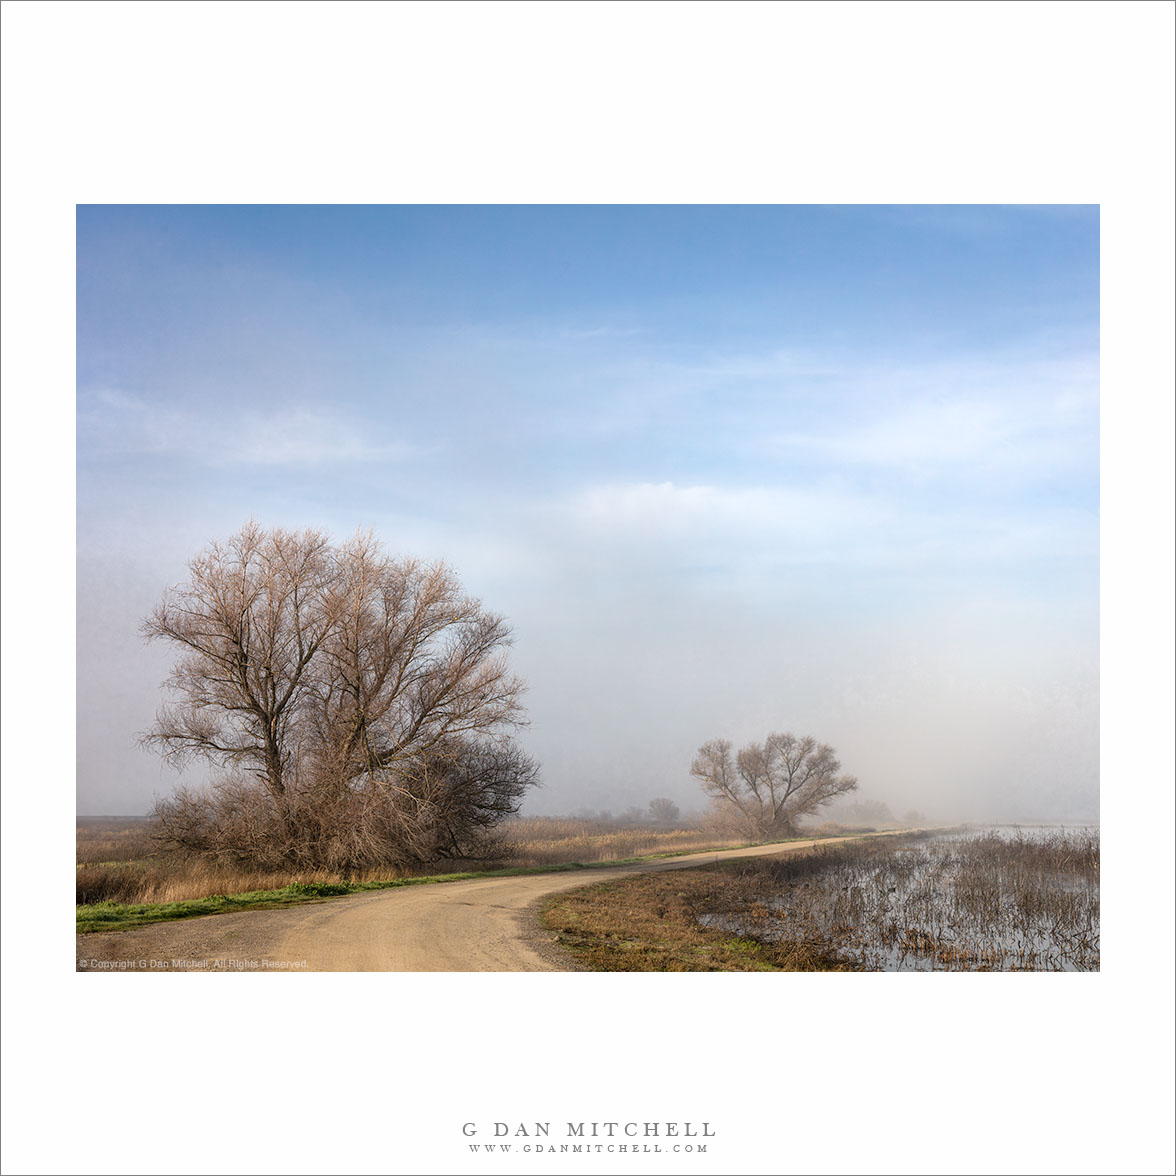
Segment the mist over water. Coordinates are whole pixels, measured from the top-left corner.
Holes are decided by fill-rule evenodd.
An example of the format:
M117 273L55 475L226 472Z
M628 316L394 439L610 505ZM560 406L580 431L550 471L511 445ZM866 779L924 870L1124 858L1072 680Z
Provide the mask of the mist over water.
M688 772L695 752L706 739L724 736L739 746L780 730L810 735L835 747L845 770L860 778L859 799L887 803L896 816L912 808L944 820L1089 818L1098 814L1098 662L1067 632L1015 631L1007 618L935 617L878 625L869 618L817 616L703 600L686 601L668 592L661 609L608 615L548 636L532 657L524 636L517 658L531 684L529 745L544 763L547 786L529 802L534 811L621 810L657 795L669 795L685 809L701 808L706 800Z

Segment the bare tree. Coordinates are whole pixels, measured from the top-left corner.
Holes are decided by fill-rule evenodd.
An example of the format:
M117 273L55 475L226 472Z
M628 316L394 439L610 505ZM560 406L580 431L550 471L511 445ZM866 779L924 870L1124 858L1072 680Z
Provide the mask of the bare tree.
M313 756L321 776L341 786L365 774L377 783L396 779L398 767L415 765L445 745L453 746L464 736L516 726L521 722L522 682L509 674L504 653L511 634L503 618L484 611L479 601L463 594L454 574L443 564L429 565L386 557L372 537L359 537L339 549L333 612L335 622L323 643L315 690Z
M720 814L733 819L750 834L760 836L796 834L796 821L837 797L855 790L859 784L854 776L838 775L842 768L832 748L807 737L773 733L761 744L751 743L734 755L730 740L715 739L701 746L690 771L714 802Z
M512 637L505 621L465 594L448 566L386 556L370 534L335 547L322 532L265 531L252 522L225 544L214 544L191 561L189 582L171 589L143 627L146 638L169 640L183 651L167 684L173 697L145 739L178 763L201 756L226 772L211 793L182 792L158 809L165 831L179 845L223 855L342 866L475 853L490 826L518 809L523 793L537 782L537 767L507 735L523 723L522 682L510 674L504 653Z
M677 820L680 814L679 806L669 798L660 797L651 800L648 807L651 820L662 823L667 823Z

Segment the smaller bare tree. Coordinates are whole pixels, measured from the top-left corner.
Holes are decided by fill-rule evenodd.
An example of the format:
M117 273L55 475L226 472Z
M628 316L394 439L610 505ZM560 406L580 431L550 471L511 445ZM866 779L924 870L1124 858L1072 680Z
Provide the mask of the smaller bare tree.
M667 824L678 819L680 812L679 806L670 799L662 796L651 800L648 807L651 819L657 822Z
M797 832L797 820L858 787L857 778L839 774L842 767L832 748L807 737L773 733L762 744L751 743L734 755L730 740L715 739L701 746L690 771L714 802L720 815L731 820L752 836L792 836Z

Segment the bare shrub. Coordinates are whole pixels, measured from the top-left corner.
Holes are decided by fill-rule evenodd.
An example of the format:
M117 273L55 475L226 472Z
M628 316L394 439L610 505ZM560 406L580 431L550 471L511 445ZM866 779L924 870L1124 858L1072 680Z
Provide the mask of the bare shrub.
M502 854L493 832L502 819L514 812L538 772L533 761L508 741L498 744L463 742L374 778L366 777L342 787L291 784L280 797L245 776L226 777L206 791L183 789L156 807L160 839L167 848L198 854L223 864L245 864L264 869L320 869L349 872L383 866L400 871L440 860L484 860Z

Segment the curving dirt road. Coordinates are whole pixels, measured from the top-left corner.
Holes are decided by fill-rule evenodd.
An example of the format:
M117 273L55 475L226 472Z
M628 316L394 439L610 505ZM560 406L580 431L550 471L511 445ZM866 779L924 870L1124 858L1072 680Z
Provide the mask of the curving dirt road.
M796 852L848 838L825 839L702 853L616 867L395 888L280 909L201 917L118 932L99 932L76 936L78 971L455 971L570 971L579 969L534 921L534 907L547 895L635 873L678 869L722 860Z

